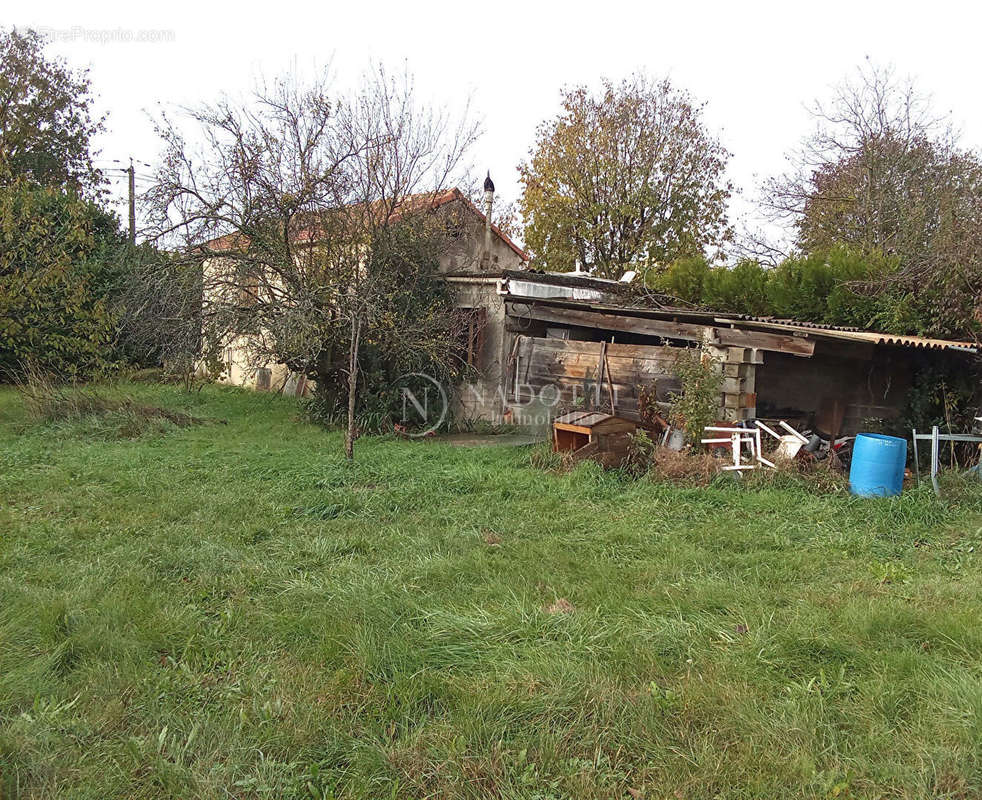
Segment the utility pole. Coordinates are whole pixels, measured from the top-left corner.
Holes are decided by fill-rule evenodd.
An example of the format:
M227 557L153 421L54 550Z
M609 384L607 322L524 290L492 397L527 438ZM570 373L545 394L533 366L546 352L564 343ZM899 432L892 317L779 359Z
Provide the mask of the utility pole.
M135 170L132 157L130 163L127 169L128 177L129 226L129 239L131 245L135 245L136 239L136 215L135 192Z

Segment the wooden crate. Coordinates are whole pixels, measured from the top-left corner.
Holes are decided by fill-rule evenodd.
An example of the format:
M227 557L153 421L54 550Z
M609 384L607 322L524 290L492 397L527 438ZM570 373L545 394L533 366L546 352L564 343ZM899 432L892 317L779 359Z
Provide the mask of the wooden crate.
M570 452L576 459L593 458L608 466L618 466L625 455L630 434L636 430L636 424L632 421L601 412L591 411L569 412L555 419L553 426L554 430L553 451L558 452Z

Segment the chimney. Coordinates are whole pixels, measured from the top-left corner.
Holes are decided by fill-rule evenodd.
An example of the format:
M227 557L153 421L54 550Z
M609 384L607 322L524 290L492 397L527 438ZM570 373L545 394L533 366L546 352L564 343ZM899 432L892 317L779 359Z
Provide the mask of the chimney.
M491 254L491 220L495 187L488 170L487 176L484 182L484 198L485 228L484 251L482 259L485 270L490 266Z

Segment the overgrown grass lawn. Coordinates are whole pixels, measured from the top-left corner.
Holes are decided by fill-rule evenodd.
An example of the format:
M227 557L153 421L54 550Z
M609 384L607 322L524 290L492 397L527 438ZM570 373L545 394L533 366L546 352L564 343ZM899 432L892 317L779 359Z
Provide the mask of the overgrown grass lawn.
M967 490L942 503L920 490L893 502L814 494L795 482L751 488L723 481L702 490L631 480L585 467L565 476L534 470L523 448L466 449L385 439L359 440L354 465L343 462L340 437L303 423L290 400L212 388L188 397L175 388L133 386L127 392L213 422L184 428L163 426L129 440L98 423L31 424L15 392L0 390L0 794L4 798L579 798L978 797L982 791L982 530L979 493Z

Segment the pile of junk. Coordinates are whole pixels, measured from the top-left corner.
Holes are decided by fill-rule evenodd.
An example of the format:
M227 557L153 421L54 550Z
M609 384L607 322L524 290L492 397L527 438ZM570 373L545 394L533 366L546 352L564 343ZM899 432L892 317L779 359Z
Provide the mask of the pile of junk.
M825 397L811 414L794 408L767 406L762 416L737 422L721 421L707 425L699 442L726 464L720 469L740 474L747 470L773 469L793 461L825 462L832 468L848 473L851 492L861 496L895 496L901 494L906 476L919 485L922 455L935 493L940 495L939 476L943 451L950 466L971 465L970 471L982 479L982 416L976 416L972 430L962 433L935 425L928 431L912 430L908 438L871 432L854 432L859 426L854 414L847 420L848 404L837 397ZM658 445L680 452L690 443L680 426L672 426L672 402L667 398L655 397L644 403L644 391L639 391L639 411L632 420L618 413L614 392L611 386L609 410L601 404L601 383L597 381L593 407L560 415L553 420L553 450L569 454L573 460L592 459L607 467L619 467L629 453L636 428L644 428Z
M701 443L711 449L726 449L731 460L722 470L736 472L761 468L776 469L779 462L786 463L794 459L828 460L831 465L848 472L850 489L853 494L868 497L899 496L908 473L908 439L879 433L859 433L854 436L833 437L818 431L805 430L800 432L783 420L769 424L759 419L741 423L706 426ZM982 479L982 417L977 417L970 433L942 432L938 426L932 426L930 433L911 431L913 479L920 484L920 448L930 442L929 461L929 477L935 494L941 494L938 478L941 467L941 450L946 445L951 449L951 464L958 463L953 450L957 447L969 447L973 464L968 472ZM764 437L776 440L777 444L772 451L765 455ZM672 446L670 431L666 431L663 445Z
M908 449L908 439L877 433L836 436L815 428L799 430L783 419L757 419L734 423L720 422L706 426L700 443L725 462L721 470L738 473L758 469L776 469L793 461L827 462L831 467L848 473L852 494L868 497L889 497L901 494L907 475L920 484L920 452L928 457L930 482L936 494L940 495L939 475L943 448L950 448L952 465L959 462L953 455L956 448L962 448L961 461L974 464L969 471L982 479L982 417L976 417L975 425L970 433L943 432L935 425L929 433L912 430ZM607 467L619 467L627 453L637 423L605 412L579 411L562 415L554 420L554 451L569 453L574 460L589 458ZM684 432L660 419L655 442L668 449L682 450L686 445ZM912 470L907 469L909 449Z

